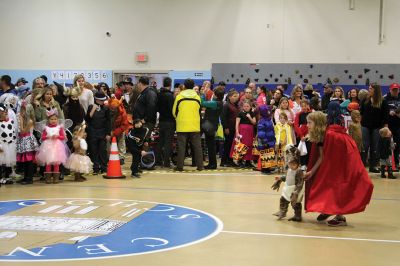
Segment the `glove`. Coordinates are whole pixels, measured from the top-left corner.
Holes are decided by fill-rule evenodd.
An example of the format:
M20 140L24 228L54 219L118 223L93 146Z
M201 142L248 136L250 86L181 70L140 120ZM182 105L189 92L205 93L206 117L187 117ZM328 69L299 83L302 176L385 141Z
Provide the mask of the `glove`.
M280 185L282 182L283 181L279 179L278 181L277 179L271 187L273 190L279 191Z

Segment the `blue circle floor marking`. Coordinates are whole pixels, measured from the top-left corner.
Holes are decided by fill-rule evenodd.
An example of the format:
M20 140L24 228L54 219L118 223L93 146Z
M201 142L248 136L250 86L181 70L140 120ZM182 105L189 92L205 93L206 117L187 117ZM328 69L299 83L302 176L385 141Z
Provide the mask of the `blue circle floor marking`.
M0 201L0 261L54 261L100 259L138 255L171 250L184 247L208 240L221 232L223 228L223 224L217 217L202 211L178 205L155 202L119 199L79 198L50 198L48 199L35 199Z

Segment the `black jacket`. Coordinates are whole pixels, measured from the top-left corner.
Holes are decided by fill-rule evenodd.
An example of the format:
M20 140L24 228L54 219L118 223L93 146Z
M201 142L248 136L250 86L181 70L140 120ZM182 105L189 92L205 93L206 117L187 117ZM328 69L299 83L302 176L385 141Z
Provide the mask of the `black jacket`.
M371 101L367 100L367 101L361 104L360 112L362 116L361 126L372 129L379 129L383 127L383 125L388 123L388 112L389 114L387 103L384 99L383 101L380 108L376 108L371 105Z
M333 94L333 92L331 93L324 94L321 100L321 109L324 111L326 111L329 103L330 103L330 99Z
M172 92L167 88L161 88L159 93L158 94L157 105L157 109L159 113L159 122L175 122L175 118L173 117L172 112L174 101L174 96Z
M398 111L400 107L400 94L397 98L392 96L389 92L384 98L387 103L388 107L388 112L393 111ZM400 119L398 116L394 116L388 115L388 126L393 129L396 129L400 127Z
M90 113L93 107L93 105L89 105L87 113L85 119L88 125L88 132L90 136L92 134L98 136L102 136L111 135L111 119L110 110L106 107L104 105L99 107L99 110L96 110L92 117L90 117Z
M154 90L149 87L147 87L140 93L138 97L134 106L133 113L134 119L144 119L146 124L147 123L151 123L155 124L156 122L157 104L157 94Z

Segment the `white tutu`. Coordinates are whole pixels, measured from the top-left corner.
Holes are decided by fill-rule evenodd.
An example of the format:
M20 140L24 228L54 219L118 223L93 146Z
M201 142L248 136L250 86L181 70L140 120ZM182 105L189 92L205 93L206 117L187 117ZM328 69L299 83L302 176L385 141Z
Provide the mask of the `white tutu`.
M16 155L17 157L16 150L16 144L14 143L2 143L0 146L0 147L2 150L2 152L0 152L0 165L4 165L8 167L15 166L16 164Z
M89 173L92 168L92 163L89 157L85 155L81 155L76 153L73 153L68 159L64 166L69 169L75 172L80 173Z
M46 139L41 145L38 153L36 156L37 161L42 165L49 164L65 164L69 155L68 148L64 142L58 139Z

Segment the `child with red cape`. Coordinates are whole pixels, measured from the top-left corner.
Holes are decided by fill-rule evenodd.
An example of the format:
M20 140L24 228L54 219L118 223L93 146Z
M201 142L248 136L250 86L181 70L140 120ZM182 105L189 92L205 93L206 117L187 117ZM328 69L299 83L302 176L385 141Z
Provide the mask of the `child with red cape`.
M308 171L305 176L306 181L305 188L305 208L306 212L317 212L321 213L317 219L320 222L325 221L329 216L336 215L333 219L327 222L329 226L343 226L347 225L346 218L342 215L363 212L370 201L373 189L373 185L361 160L356 144L352 138L346 133L346 129L342 125L342 121L340 111L340 105L336 102L331 102L328 106L328 126L325 130L327 119L325 115L321 112L314 112L307 117L309 132L309 140L313 142L308 165Z

